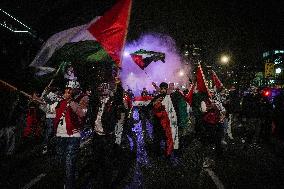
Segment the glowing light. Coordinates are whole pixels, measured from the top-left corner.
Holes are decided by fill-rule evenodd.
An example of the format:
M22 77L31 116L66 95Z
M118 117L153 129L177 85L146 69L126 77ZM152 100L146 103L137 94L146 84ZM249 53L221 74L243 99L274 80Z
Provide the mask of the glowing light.
M226 64L229 62L229 57L225 55L224 54L221 58L221 63Z
M179 76L182 76L180 77L184 76L184 71L182 70L179 71Z
M19 33L28 33L30 31L25 31L15 30L12 32Z
M263 92L264 96L268 97L266 96L270 96L270 92L271 91L267 90L265 92L264 90L264 94Z
M282 68L277 68L275 71L276 74L280 74L282 70L280 69Z
M125 56L129 56L130 54L130 53L126 51L122 54Z

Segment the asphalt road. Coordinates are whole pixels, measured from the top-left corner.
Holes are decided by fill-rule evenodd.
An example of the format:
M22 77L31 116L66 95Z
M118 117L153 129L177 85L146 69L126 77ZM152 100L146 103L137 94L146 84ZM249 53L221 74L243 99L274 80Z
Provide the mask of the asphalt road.
M246 137L245 125L234 129L234 140L228 142L224 147L224 152L222 157L216 159L211 156L214 150L214 145L205 146L193 135L187 136L187 144L170 162L162 157L157 157L152 154L144 140L141 127L138 122L132 130L134 138L132 142L137 143L137 149L134 153L129 147L121 148L116 146L111 157L110 182L115 183L113 188L125 188L129 189L144 188L148 189L155 188L195 188L241 189L254 188L261 189L267 188L274 189L284 188L284 170L283 149L280 143L273 142L267 143L251 143ZM42 155L42 146L31 141L21 147L21 150L12 156L1 157L0 174L0 188L4 189L17 188L50 188L64 188L63 177L64 173L60 168L55 153L51 151ZM92 143L87 141L82 145L78 162L78 169L76 177L77 183L77 188L101 188L100 181L103 176L98 174L100 166L93 161L95 155L92 150ZM206 160L207 164L203 165Z

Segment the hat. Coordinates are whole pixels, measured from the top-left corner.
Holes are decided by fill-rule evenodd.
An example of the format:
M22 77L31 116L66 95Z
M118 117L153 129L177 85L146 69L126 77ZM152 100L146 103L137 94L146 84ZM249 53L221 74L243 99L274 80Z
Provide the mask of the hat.
M80 88L80 85L78 81L68 81L65 87L68 88L76 89Z
M161 82L163 83L160 83L159 87L162 88L168 88L168 84L165 82Z

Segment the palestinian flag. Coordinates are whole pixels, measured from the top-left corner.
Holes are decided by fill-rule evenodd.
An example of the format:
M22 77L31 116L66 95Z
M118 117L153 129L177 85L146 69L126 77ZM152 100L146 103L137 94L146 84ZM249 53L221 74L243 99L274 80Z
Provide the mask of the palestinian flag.
M192 99L194 91L196 85L195 84L191 84L189 88L188 87L189 92L185 95L185 99L187 103L191 106L192 106Z
M153 98L152 96L136 96L133 101L132 105L135 106L146 106L150 103Z
M213 83L217 90L218 89L222 89L223 88L223 84L222 83L215 72L212 70L212 79Z
M106 57L110 57L115 63L119 68L121 64L121 54L123 50L126 38L132 2L131 0L118 0L116 4L112 7L100 17L97 17L88 24L83 25L72 28L58 33L49 38L34 60L29 66L42 66L46 64L54 52L59 49L67 43L91 40L97 42L100 48L97 52L90 57L88 57L88 60L100 60Z
M165 63L165 53L158 52L152 51L148 51L141 49L137 51L131 54L130 54L133 61L143 70L152 62L156 62L160 60L164 63Z
M203 71L200 63L199 62L196 74L196 88L197 92L202 93L206 93L209 97L210 95L210 93L208 87L207 82L203 73Z

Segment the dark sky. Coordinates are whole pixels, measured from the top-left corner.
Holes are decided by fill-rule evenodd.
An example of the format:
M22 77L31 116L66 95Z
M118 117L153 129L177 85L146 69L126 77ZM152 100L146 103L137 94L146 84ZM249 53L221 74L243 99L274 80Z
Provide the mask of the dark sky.
M284 17L283 4L281 1L265 0L260 1L252 0L243 1L237 0L216 1L188 0L133 0L133 4L129 30L127 40L132 40L138 38L142 33L151 32L158 32L168 34L176 40L178 47L180 47L185 43L194 43L199 46L204 50L206 61L215 61L219 54L225 52L229 52L232 56L233 60L239 64L259 64L262 51L273 49L284 49ZM0 7L10 13L37 32L38 37L45 40L53 34L60 31L68 28L86 23L97 15L99 15L113 5L114 0L25 0L1 0ZM36 40L28 36L17 36L0 27L1 37L1 46L2 50L1 61L4 55L12 59L10 51L19 52L19 48L22 48L22 56L26 55L24 50L31 48L28 61L34 56L35 52L39 49L40 45ZM25 47L19 47L20 44Z

